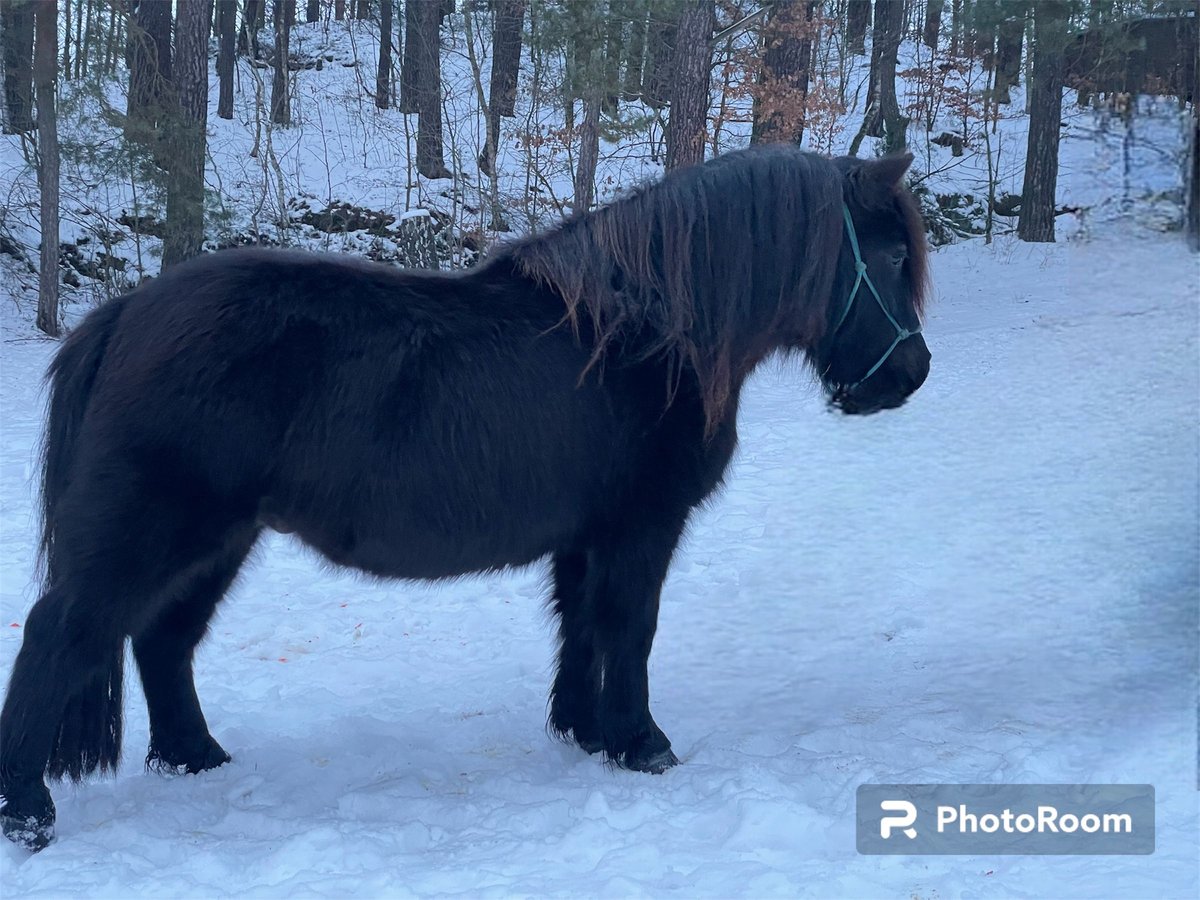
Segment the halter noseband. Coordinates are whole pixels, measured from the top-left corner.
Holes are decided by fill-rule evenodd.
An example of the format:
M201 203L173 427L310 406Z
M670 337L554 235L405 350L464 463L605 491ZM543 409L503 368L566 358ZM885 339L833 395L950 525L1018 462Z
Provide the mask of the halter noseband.
M884 315L896 331L896 336L890 345L875 364L857 381L845 388L846 391L856 388L872 376L889 358L898 345L903 341L921 332L921 327L911 330L901 326L891 314L867 272L867 267L862 258L853 222L848 206L843 203L843 213L847 235L855 260L856 279L845 306L830 334L834 337L848 317L858 293L860 286L865 282Z

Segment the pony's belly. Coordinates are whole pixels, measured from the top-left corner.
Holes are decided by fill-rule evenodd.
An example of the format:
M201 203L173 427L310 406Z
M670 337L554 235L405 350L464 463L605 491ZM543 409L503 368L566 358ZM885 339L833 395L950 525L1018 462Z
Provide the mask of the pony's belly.
M556 529L530 528L527 523L512 523L486 531L464 529L450 532L434 529L405 526L379 530L353 526L336 531L323 527L307 526L278 518L265 524L282 533L295 532L300 539L334 563L383 577L413 579L439 579L530 564L568 542Z

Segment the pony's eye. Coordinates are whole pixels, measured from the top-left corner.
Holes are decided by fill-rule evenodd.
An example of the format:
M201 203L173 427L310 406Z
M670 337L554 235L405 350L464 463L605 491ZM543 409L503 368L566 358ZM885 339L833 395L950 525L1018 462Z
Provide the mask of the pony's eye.
M909 254L908 253L907 248L901 248L893 252L890 260L893 266L898 269L901 268L908 259Z

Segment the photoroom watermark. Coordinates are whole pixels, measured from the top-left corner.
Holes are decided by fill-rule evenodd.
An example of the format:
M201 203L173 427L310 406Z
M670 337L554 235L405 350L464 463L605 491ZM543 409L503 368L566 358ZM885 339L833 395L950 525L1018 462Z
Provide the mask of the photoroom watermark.
M899 855L968 854L1105 855L1149 854L1154 852L1154 787L1149 785L981 785L977 784L903 785L864 784L857 789L857 846L859 853Z

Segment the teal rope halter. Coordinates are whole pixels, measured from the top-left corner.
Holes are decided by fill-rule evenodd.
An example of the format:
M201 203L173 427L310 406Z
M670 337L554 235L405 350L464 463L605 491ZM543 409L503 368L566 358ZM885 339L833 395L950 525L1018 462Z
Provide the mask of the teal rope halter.
M845 388L848 391L856 388L876 373L888 359L901 342L921 332L920 326L913 330L902 327L888 309L868 274L866 265L862 257L855 229L848 206L843 203L843 215L847 234L855 261L856 279L845 306L830 334L834 336L847 319L857 296L860 286L865 283L885 316L896 331L896 336L888 348L879 359L862 378Z

